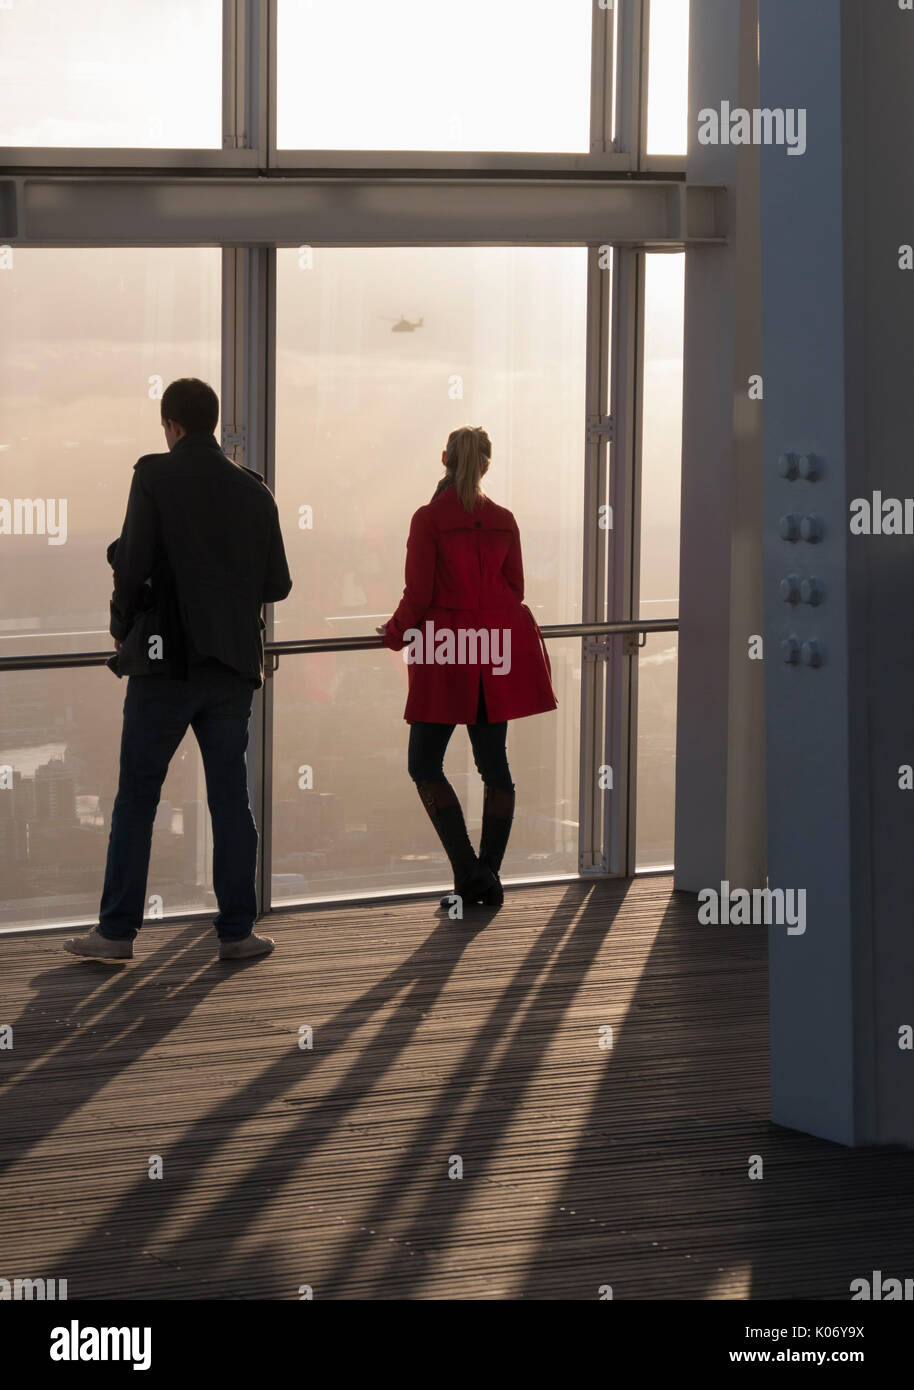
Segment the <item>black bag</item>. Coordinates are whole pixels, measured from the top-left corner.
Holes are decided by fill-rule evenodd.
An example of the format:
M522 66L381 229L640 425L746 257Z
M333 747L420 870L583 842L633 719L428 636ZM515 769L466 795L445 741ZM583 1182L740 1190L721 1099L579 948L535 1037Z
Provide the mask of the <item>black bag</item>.
M179 610L174 582L166 564L162 561L144 585L140 608L119 649L105 663L118 677L156 674L180 678L187 678L187 655L185 634ZM114 541L108 546L107 557L113 568L118 541Z

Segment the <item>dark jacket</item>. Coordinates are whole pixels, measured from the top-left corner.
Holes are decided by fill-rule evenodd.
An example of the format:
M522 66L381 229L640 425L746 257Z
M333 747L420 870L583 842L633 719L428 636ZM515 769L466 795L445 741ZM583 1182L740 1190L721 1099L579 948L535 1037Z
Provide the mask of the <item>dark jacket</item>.
M108 663L117 675L158 674L186 677L190 662L213 658L262 685L263 675L262 604L283 600L292 589L275 500L259 475L227 458L213 435L203 432L186 434L169 453L145 455L136 462L122 533L107 551L114 570L110 633L123 647Z

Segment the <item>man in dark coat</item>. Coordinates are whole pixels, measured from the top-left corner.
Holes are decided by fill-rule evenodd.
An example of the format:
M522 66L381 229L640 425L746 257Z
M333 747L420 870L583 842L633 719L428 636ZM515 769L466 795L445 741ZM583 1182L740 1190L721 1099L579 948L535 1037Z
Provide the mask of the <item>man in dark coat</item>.
M215 392L201 380L186 378L171 383L161 398L161 416L169 453L142 456L136 463L122 533L107 551L114 573L110 629L117 651L108 664L118 676L128 676L122 736L119 787L113 813L98 928L66 942L66 950L81 957L114 961L132 958L134 938L142 924L154 819L168 765L190 726L202 754L213 830L213 886L220 910L215 920L221 960L269 954L275 942L253 933L256 910L255 878L258 838L248 798L246 754L253 693L263 682L262 604L283 600L292 589L275 500L259 474L235 464L223 452L214 435L219 409Z

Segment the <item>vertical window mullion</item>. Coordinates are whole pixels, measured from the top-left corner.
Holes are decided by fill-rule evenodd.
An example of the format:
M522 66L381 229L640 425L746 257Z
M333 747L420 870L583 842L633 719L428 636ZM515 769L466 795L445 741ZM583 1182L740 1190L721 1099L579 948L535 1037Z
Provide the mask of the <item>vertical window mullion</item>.
M273 456L275 393L275 247L238 247L223 250L223 325L222 428L223 446L236 462L260 472L269 486L274 486ZM271 853L273 676L269 674L255 698L248 755L249 795L260 838L260 857L257 888L259 913L270 910ZM267 607L265 640L272 640L272 608Z
M278 24L278 0L257 0L258 8L262 11L260 29L260 56L259 69L260 77L258 110L265 167L275 167L277 163Z
M603 153L613 150L613 118L612 105L615 55L613 38L614 10L595 5L593 11L591 70L590 153Z
M262 162L265 166L269 123L269 41L271 4L266 0L223 0L223 149L252 149L262 152Z
M616 137L614 145L617 152L630 154L634 169L641 169L645 145L647 50L649 0L616 0L619 6L616 99Z
M236 89L235 55L236 35L235 31L236 9L236 0L223 0L222 27L222 149L237 148L235 93Z
M634 618L637 581L637 462L639 454L641 297L640 253L630 248L614 249L613 278L610 408L613 421L612 464L609 482L609 495L613 518L607 588L607 616L609 621L625 621ZM636 714L632 676L638 660L629 655L638 638L617 636L610 638L605 693L605 741L603 759L613 770L614 789L606 798L603 853L610 873L630 875L632 871L633 808L636 772L633 724Z
M630 388L628 392L629 434L626 453L627 493L625 501L628 546L620 561L624 566L625 582L624 608L629 619L640 618L641 495L644 380L645 281L646 276L645 253L639 250L628 252L631 303L627 350L629 358ZM626 823L622 835L624 850L624 874L629 877L635 874L637 844L638 708L639 643L636 637L629 645L629 655L621 664L623 669L625 713L623 733L628 774L626 781L627 799Z
M609 337L610 270L599 268L606 249L593 246L588 250L586 379L585 396L586 421L584 458L585 476L583 521L583 581L581 622L597 622L606 619L607 557L610 533L600 528L599 510L607 495L608 445L607 427L608 407L607 392ZM579 871L584 872L606 872L608 865L604 850L605 793L599 787L598 771L604 748L604 688L606 660L600 651L603 639L581 638L581 705L579 811Z

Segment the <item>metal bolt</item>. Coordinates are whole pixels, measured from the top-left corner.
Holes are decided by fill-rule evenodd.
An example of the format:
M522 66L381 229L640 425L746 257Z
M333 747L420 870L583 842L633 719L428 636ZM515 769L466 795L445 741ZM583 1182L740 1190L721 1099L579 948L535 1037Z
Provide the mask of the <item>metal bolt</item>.
M824 596L824 590L819 580L815 576L802 580L800 587L800 598L803 603L813 606L817 606L822 603Z

